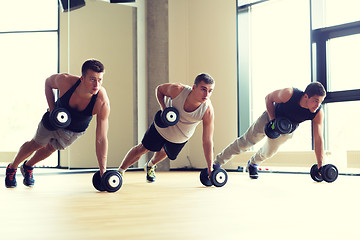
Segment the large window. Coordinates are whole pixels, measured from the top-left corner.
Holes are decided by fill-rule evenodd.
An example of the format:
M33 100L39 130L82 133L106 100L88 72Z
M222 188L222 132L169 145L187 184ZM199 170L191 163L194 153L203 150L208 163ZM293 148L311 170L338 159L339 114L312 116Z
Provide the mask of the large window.
M248 83L249 97L239 93L239 105L247 101L251 107L248 112L253 122L265 108L264 96L273 90L286 87L297 87L303 90L310 81L320 81L327 90L327 96L324 102L325 120L325 135L326 148L331 151L360 151L360 146L356 140L359 135L359 129L355 127L360 120L359 110L360 96L360 71L358 59L360 54L360 0L345 0L340 2L336 0L260 0L246 1L238 0L239 89L246 88L244 82ZM311 121L301 124L290 144L285 145L281 150L307 150L312 149ZM244 70L248 69L248 75L244 74ZM239 118L246 112L240 112ZM247 61L249 66L244 67Z
M265 96L271 92L278 89L290 87L294 87L304 90L306 86L311 81L310 46L310 41L309 28L310 24L309 9L309 2L301 0L294 0L290 1L271 1L251 6L250 11L242 14L250 14L249 27L249 51L250 71L249 78L251 87L249 89L251 93L250 100L251 107L250 110L251 122L255 121L266 109L265 104ZM307 121L299 127L306 130L298 130L291 141L291 144L287 143L282 147L282 151L291 150L311 150L311 124ZM245 33L239 28L239 39ZM261 147L261 143L256 147Z
M312 16L319 12L324 12L323 18L313 18L313 30L312 30L314 65L314 80L321 82L326 88L328 93L325 100L326 106L326 146L331 151L359 151L360 147L356 139L359 135L360 131L355 127L360 120L359 110L360 90L360 73L358 59L360 52L360 14L360 1L352 0L346 0L339 3L333 0L323 0L316 3L313 1ZM360 162L360 159L355 160Z
M16 1L0 1L0 63L2 75L0 80L3 91L0 95L0 100L2 108L2 116L0 120L0 153L15 153L24 142L30 140L35 133L38 124L47 108L47 104L44 91L44 82L46 78L52 74L57 73L58 69L58 0L20 0ZM52 156L41 164L48 166L58 166L57 153ZM12 158L7 159L1 158L2 165L12 161Z

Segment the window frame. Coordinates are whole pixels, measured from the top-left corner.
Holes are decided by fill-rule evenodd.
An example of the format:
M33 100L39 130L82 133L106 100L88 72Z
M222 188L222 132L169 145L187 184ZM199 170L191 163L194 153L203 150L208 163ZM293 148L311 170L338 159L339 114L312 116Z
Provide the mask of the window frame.
M327 86L328 86L327 46L327 42L332 39L340 37L351 36L351 35L360 34L360 21L355 21L357 22L353 22L334 26L321 28L312 30L311 37L313 45L315 43L315 49L313 54L315 57L315 61L312 57L312 64L313 72L312 81L317 81L323 84L326 90L327 95L323 103L339 102L348 101L360 101L360 89L355 89L339 91L329 91Z

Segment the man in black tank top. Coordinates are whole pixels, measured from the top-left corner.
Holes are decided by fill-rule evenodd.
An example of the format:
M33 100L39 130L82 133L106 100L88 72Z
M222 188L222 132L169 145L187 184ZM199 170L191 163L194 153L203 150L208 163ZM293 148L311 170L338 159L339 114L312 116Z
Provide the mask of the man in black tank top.
M290 133L286 134L282 134L276 138L268 138L263 147L256 153L252 156L247 165L247 169L249 173L250 178L254 179L258 179L257 167L260 163L273 156L281 145L291 138L297 126L304 121L308 120L312 120L315 153L319 169L322 165L324 153L323 146L323 111L320 106L326 95L326 91L320 83L316 82L308 85L304 92L294 88L287 88L274 91L267 95L265 99L267 109L249 128L243 135L230 144L220 153L215 157L215 164L223 165L227 162L235 155L246 151L263 139L266 135L264 130L266 125L271 121L277 118L285 118L289 119L294 127Z
M71 122L69 126L55 130L47 128L43 119L39 124L37 131L33 139L23 144L12 163L9 164L6 170L5 186L10 188L17 186L15 175L18 167L23 161L34 153L34 155L20 167L22 173L24 177L24 184L30 187L34 185L33 170L33 166L37 163L45 159L57 150L61 150L72 144L78 138L84 134L93 116L97 115L96 144L96 154L98 159L101 176L106 170L108 144L107 136L108 128L108 120L110 109L110 104L105 90L102 86L104 67L99 60L91 59L84 62L82 66L82 76L80 77L67 74L55 74L46 79L45 84L45 93L49 108L49 112L60 106L67 109L71 117ZM55 103L54 89L58 90L59 94L59 98Z

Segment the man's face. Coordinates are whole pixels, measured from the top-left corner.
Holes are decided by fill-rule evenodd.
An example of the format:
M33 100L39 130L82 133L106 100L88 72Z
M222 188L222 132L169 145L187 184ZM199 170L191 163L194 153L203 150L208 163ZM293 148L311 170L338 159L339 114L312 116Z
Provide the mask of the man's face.
M307 98L307 106L310 112L315 113L318 108L319 108L321 104L324 100L325 96L319 96L315 95L309 98Z
M94 95L97 94L100 89L101 85L102 87L103 77L104 73L102 72L99 73L89 69L84 77L83 75L82 78L85 87L89 92L90 93Z
M196 86L195 84L193 87L193 91L195 92L196 100L202 103L209 99L212 94L215 84L207 84L202 81Z

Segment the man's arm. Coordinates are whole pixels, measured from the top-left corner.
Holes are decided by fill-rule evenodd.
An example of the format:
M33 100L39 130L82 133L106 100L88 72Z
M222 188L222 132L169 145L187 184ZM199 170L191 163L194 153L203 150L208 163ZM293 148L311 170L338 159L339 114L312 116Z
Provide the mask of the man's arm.
M108 118L110 113L110 105L108 100L103 103L102 103L99 111L97 114L96 138L96 153L99 165L100 174L101 176L105 173L106 169L107 158L108 150L108 140L107 135L109 126L108 122Z
M293 94L293 88L285 88L283 89L277 90L272 92L265 97L266 108L270 119L271 120L275 119L275 103L284 103L288 101L290 101L289 100Z
M157 86L155 92L155 94L157 98L157 100L163 111L166 107L164 100L164 96L169 97L173 99L183 90L184 86L185 85L173 83L165 83L167 84L162 84Z
M48 104L49 107L49 111L52 111L55 107L55 96L53 90L54 89L58 89L59 74L54 74L46 79L45 84L45 94Z
M213 142L214 122L214 111L212 105L210 104L205 113L203 117L203 135L202 139L203 143L203 148L205 157L207 164L209 177L213 169Z
M316 116L312 121L313 128L314 144L314 148L318 166L319 169L322 166L323 162L324 155L324 151L323 144L324 146L323 139L323 118L324 118L322 109L320 109Z
M52 75L45 80L45 93L49 108L49 112L50 111L54 110L55 106L55 98L54 89L59 90L59 96L61 96L76 82L79 77L75 76L66 73L62 73L60 74L56 74Z

